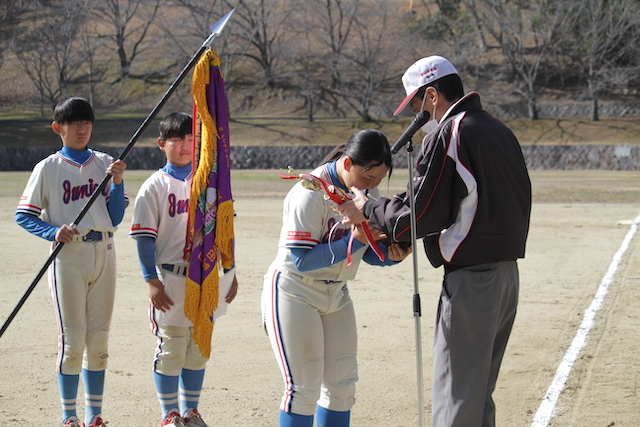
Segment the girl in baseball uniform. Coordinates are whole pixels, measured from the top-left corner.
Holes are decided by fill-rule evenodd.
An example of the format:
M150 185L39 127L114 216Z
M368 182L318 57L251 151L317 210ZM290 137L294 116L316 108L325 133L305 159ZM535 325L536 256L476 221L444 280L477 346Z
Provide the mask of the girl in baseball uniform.
M192 339L192 322L185 316L184 309L187 263L183 258L188 222L190 192L192 176L192 117L184 113L171 113L160 122L160 136L157 141L159 148L166 154L167 164L150 176L142 185L136 197L130 234L136 241L139 259L150 300L150 318L152 331L157 338L157 346L152 367L156 390L162 413L160 426L177 427L207 427L197 409L203 382L207 358L203 357ZM228 304L234 299L237 291L237 282L235 278L225 300Z
M67 97L55 106L52 130L62 139L62 149L38 163L34 168L16 210L16 222L30 232L47 240L65 244L49 268L49 280L58 328L58 347L57 371L62 411L62 425L66 427L85 427L77 418L76 401L80 372L84 382L86 406L85 420L89 427L105 426L101 416L105 372L108 356L108 336L115 297L116 261L113 234L121 221L128 201L123 184L123 174L127 165L121 160L114 160L110 155L87 148L95 119L93 110L87 99L78 97ZM68 225L77 217L105 176L105 170L113 179L76 227Z
M284 390L279 413L279 427L312 427L315 418L317 426L345 427L349 425L351 409L355 400L355 384L357 380L356 347L356 325L353 304L348 292L347 281L354 278L361 259L372 265L392 265L404 259L411 251L393 243L387 247L379 244L386 257L382 262L367 243L361 228L341 225L341 216L332 209L332 202L325 200L323 193L310 190L297 183L290 191L284 201L282 227L277 255L265 276L262 298L263 321L284 380ZM392 166L389 142L380 131L367 129L354 134L347 143L336 147L312 174L345 191L353 187L365 190L374 198L379 197L377 187L385 176L391 173ZM347 268L347 253L352 232L354 236L351 251L351 265ZM385 237L373 231L377 239Z

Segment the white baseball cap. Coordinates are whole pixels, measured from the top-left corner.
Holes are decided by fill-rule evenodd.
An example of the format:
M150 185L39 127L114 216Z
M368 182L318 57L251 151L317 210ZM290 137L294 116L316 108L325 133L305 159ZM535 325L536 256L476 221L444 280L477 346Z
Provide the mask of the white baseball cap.
M457 74L456 68L445 58L441 56L435 55L420 59L410 66L403 75L402 80L407 96L398 107L393 115L396 116L403 112L420 88L428 84L445 76L453 74Z

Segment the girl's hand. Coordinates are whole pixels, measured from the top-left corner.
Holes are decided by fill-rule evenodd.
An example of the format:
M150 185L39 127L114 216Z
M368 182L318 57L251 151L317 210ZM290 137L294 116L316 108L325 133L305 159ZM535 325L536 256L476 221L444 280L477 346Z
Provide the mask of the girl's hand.
M367 244L368 242L361 223L359 224L352 224L352 230L351 230L353 234L355 239L364 244ZM372 228L369 225L369 229L374 240L377 241L386 238L386 234L385 234L379 230Z
M412 248L413 247L409 246L405 249L401 244L397 243L392 243L387 247L388 255L390 260L398 262L404 260L408 255L412 253Z

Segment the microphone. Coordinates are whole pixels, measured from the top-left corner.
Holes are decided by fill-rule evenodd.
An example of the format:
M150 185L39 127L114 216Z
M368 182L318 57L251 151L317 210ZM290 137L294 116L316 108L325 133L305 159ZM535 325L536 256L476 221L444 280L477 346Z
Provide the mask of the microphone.
M422 111L418 113L409 126L396 142L391 149L392 154L396 154L405 144L409 142L415 133L425 124L429 121L430 115L429 111Z

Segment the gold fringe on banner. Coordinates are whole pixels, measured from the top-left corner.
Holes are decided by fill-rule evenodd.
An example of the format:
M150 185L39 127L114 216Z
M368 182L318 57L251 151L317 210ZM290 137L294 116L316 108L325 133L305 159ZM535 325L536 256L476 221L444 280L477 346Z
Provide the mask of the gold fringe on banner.
M207 102L207 87L210 83L211 67L220 67L219 57L213 49L208 49L201 57L194 69L192 80L192 93L194 100L194 142L195 146L194 159L197 158L197 166L193 163L194 171L189 208L189 224L186 250L190 259L194 247L203 244L205 233L215 233L214 243L212 247L202 249L201 269L208 272L203 278L202 283L197 283L187 274L185 302L185 314L194 324L193 338L204 357L210 357L211 339L213 331L213 312L217 309L219 298L219 281L220 267L228 269L234 266L234 252L233 243L234 237L233 224L234 210L232 200L217 200L219 192L215 191L215 200L207 200L207 194L211 187L209 181L212 171L218 171L218 162L229 162L229 153L219 153L217 145L219 136L215 119L211 116ZM213 226L213 230L204 228L196 229L196 215L198 210L204 210L206 216L215 215L215 219L209 222L209 227ZM196 265L191 259L189 269ZM223 179L223 185L230 184Z

